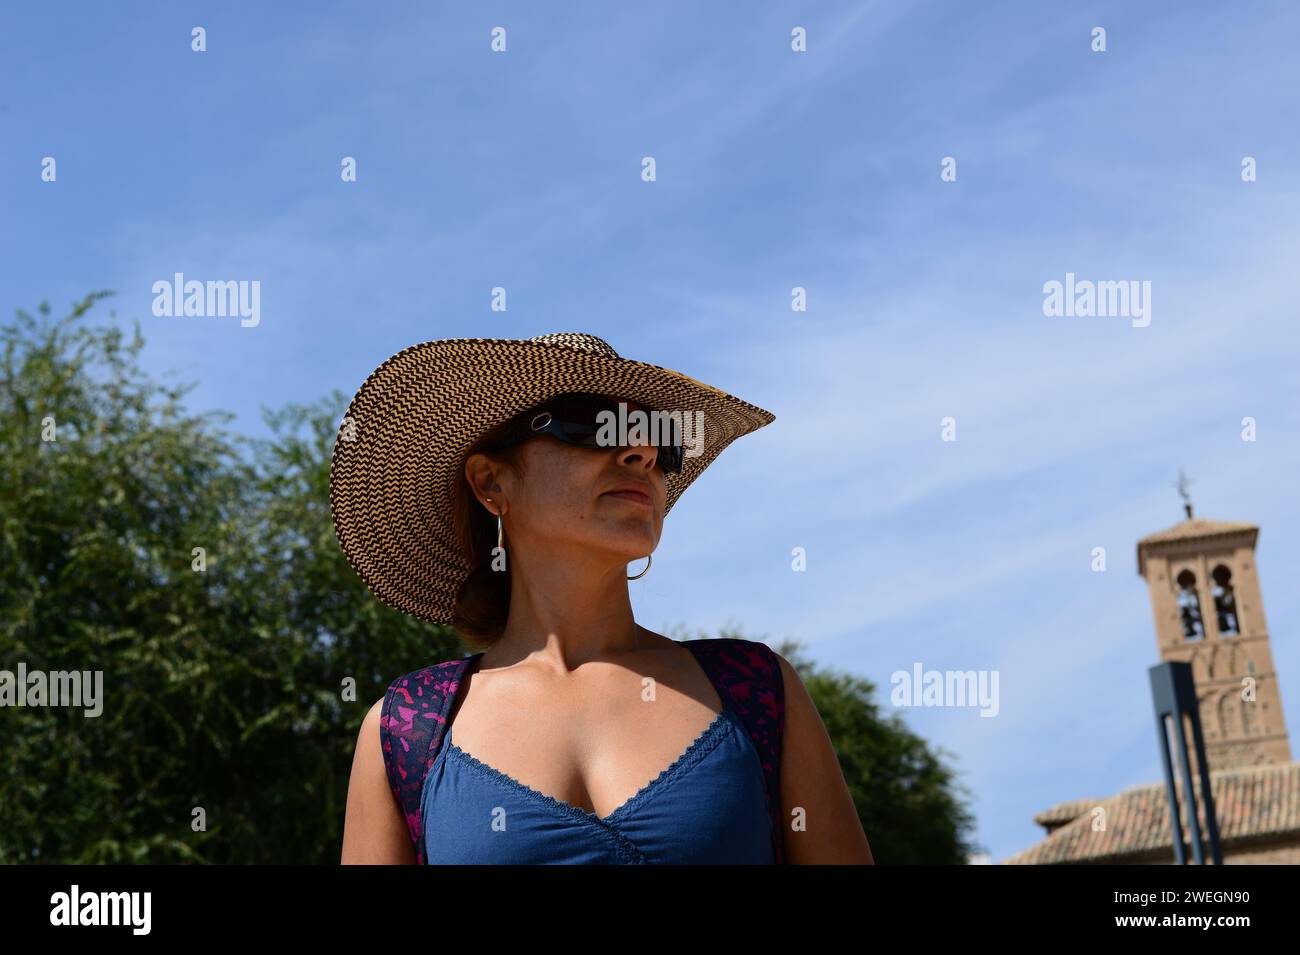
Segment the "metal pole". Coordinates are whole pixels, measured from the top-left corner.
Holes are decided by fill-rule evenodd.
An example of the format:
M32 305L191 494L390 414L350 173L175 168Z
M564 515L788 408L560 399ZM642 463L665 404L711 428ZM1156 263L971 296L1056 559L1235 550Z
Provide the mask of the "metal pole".
M1185 846L1182 837L1180 810L1175 794L1168 737L1167 717L1157 712L1157 726L1161 755L1161 760L1173 835L1173 843L1175 855L1175 864L1180 865L1186 864Z
M1172 838L1176 864L1187 864L1187 855L1183 838L1181 816L1165 720L1172 720L1180 766L1178 776L1182 782L1187 806L1193 857L1197 864L1204 865L1207 855L1201 833L1199 805L1203 805L1209 857L1215 865L1222 865L1220 837L1192 669L1190 663L1170 661L1150 668L1149 673L1158 728L1161 759L1170 814ZM1199 796L1193 785L1184 718L1189 717L1200 786Z

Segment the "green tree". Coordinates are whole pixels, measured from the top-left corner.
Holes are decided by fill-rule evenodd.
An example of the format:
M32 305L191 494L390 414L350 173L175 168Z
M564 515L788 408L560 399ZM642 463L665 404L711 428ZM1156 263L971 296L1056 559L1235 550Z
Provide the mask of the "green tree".
M194 386L168 387L154 381L137 365L143 343L138 324L130 341L117 326L91 327L83 317L106 293L95 293L54 321L46 304L0 330L0 669L103 671L103 715L65 707L0 708L0 862L337 862L351 753L361 718L393 676L463 651L454 635L389 609L371 598L334 541L328 509L328 470L341 398L267 415L274 439L252 442L227 433L228 414L187 415L181 399ZM196 807L206 813L206 832L192 827ZM347 679L356 683L355 701L342 698Z

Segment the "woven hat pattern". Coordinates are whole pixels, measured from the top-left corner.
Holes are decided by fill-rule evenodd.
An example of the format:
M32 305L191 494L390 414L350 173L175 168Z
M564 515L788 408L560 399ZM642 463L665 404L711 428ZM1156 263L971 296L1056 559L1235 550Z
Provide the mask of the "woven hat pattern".
M621 357L606 341L587 333L563 332L526 339L455 339L424 342L393 355L368 377L351 402L336 440L331 467L330 503L336 534L350 563L377 598L393 608L436 623L451 623L455 600L471 568L456 538L452 510L469 448L487 433L520 413L563 392L590 390L664 411L703 412L704 438L701 454L685 457L681 473L665 472L665 515L684 491L734 439L774 421L771 413L672 369Z

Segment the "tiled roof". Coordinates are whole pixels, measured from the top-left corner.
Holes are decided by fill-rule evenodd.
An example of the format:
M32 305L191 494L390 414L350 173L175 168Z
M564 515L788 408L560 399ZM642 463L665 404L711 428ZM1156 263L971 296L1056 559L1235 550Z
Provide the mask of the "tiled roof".
M1148 546L1180 541L1202 539L1243 532L1250 532L1257 537L1259 528L1251 523L1214 521L1201 518L1190 518L1165 530L1153 533L1139 540L1137 544L1138 573L1145 575L1145 552Z
M1164 851L1172 862L1173 852L1168 805L1163 782L1135 787L1101 801L1078 800L1059 804L1035 817L1036 822L1055 817L1079 807L1079 815L1028 849L1005 860L1003 864L1051 864L1085 862L1120 862L1131 856ZM1215 801L1221 842L1225 849L1235 842L1286 834L1300 834L1300 761L1267 766L1211 772L1211 786ZM1094 832L1092 807L1105 807L1105 829ZM1191 847L1185 803L1180 797L1184 843ZM1200 780L1194 776L1193 787L1199 796ZM1204 839L1204 806L1199 815ZM1176 786L1181 798L1181 782Z

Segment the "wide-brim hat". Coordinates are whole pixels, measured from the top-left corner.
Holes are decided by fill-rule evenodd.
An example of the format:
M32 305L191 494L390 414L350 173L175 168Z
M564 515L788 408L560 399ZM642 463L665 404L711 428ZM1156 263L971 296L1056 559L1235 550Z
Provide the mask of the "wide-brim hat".
M665 472L666 514L688 487L733 440L774 421L774 414L672 369L621 357L605 340L585 333L555 333L522 340L477 338L436 340L408 347L389 358L365 380L350 404L336 440L330 475L330 504L336 534L348 561L377 598L391 607L434 623L451 624L455 601L472 568L454 532L455 482L462 481L467 453L484 435L522 412L565 392L590 392L636 402L648 409L702 414L705 433L700 454L684 456L681 472Z

